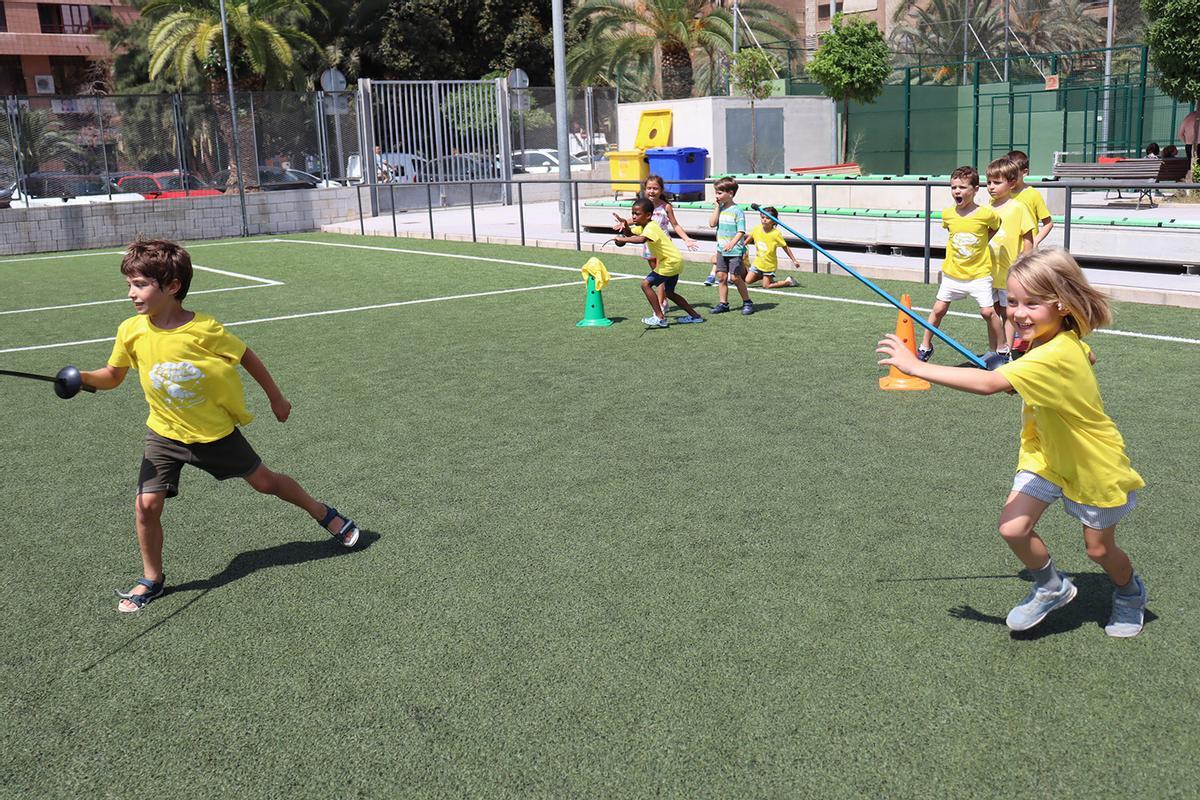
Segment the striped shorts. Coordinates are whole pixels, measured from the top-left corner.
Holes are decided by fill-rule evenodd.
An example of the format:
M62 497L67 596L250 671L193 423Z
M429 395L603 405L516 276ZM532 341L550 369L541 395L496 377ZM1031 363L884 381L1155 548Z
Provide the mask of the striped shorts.
M1101 530L1114 526L1131 511L1136 507L1136 492L1129 492L1126 503L1117 507L1103 508L1077 503L1063 496L1061 487L1032 472L1023 470L1016 473L1011 491L1022 493L1051 504L1062 497L1066 512L1089 528Z

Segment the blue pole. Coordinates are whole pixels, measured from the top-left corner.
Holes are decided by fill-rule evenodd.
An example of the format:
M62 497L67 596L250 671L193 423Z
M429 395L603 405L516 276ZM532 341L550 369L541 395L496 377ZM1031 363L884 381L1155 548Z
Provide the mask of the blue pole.
M774 222L779 226L798 238L815 251L819 252L876 293L893 306L908 316L917 324L951 347L977 367L986 369L987 365L983 360L937 328L915 314L874 283L838 259L814 241L802 235L792 228L762 209L757 203L752 203L751 208Z

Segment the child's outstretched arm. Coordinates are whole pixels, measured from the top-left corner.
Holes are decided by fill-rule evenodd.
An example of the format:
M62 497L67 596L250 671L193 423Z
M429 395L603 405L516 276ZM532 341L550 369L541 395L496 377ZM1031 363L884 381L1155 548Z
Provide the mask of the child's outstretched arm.
M240 362L244 369L251 375L264 391L270 403L272 411L279 422L284 422L288 419L291 409L291 403L285 398L262 361L251 349L247 347Z
M673 231L678 234L685 244L690 251L698 250L699 246L694 240L690 238L686 231L677 220L671 203L666 203L666 212L668 219Z
M879 343L876 351L886 356L877 363L882 366L894 366L903 373L951 388L982 395L987 395L1013 390L1012 384L999 372L985 370L974 367L954 367L922 362L910 352L899 337L894 334L888 334Z
M83 384L99 390L109 390L118 387L123 381L128 371L129 367L116 367L108 365L98 370L82 371L80 375Z
M615 220L613 227L613 230L619 232L629 229L629 220L620 216L617 213L613 212L613 216Z
M796 258L788 246L785 245L782 249L795 267L799 268L798 262Z
M622 244L631 243L640 244L649 241L646 237L639 235L634 235L621 235L614 237L614 241Z

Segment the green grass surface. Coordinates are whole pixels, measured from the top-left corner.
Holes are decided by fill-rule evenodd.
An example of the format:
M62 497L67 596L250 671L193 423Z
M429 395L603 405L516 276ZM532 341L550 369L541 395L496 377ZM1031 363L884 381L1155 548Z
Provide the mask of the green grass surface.
M0 793L7 797L747 797L1194 797L1200 777L1200 613L1195 501L1197 344L1096 334L1103 395L1148 486L1117 536L1149 583L1151 622L1137 640L1105 638L1110 586L1084 553L1078 524L1054 507L1039 527L1061 567L1078 578L1080 598L1027 635L1009 635L1002 617L1029 587L994 527L1016 463L1020 399L951 392L882 393L873 343L896 323L890 308L760 293L760 313L647 332L637 320L648 312L636 280L616 280L604 291L611 329L575 329L585 299L580 285L232 326L261 356L295 407L290 422L276 423L258 386L244 378L254 421L245 432L267 462L354 516L367 532L368 547L344 553L299 510L192 470L164 515L169 593L138 615L117 615L112 588L127 589L140 571L131 517L146 405L132 376L118 391L59 401L47 385L5 378L4 514L8 535L0 602L6 611L0 708ZM283 283L193 296L188 305L230 322L578 281L579 274L495 262L304 244L240 243L192 250L196 264ZM66 362L93 369L108 357L110 341L16 352L11 349L111 337L132 306L115 303L0 316L1 367L52 373ZM0 261L0 312L123 297L117 255ZM585 260L572 251L308 235L300 238L570 266ZM1194 339L1196 311L1119 304L1114 328ZM852 279L803 273L794 295L875 300ZM949 317L947 331L980 352L986 335L979 319ZM248 279L200 271L192 291L251 285ZM644 273L635 255L606 258L610 271ZM927 306L933 287L884 282ZM714 289L682 287L706 317ZM704 266L689 264L684 278L701 280ZM934 360L959 362L943 345Z

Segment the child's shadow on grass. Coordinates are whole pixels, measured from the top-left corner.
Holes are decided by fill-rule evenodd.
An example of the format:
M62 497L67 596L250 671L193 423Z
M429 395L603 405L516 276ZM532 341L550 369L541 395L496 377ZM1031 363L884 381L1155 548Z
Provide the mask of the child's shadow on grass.
M208 591L219 588L260 570L273 567L293 565L329 558L350 556L365 550L382 537L379 533L365 529L360 531L359 542L352 548L344 547L330 537L319 539L310 539L288 542L261 549L246 551L235 556L223 570L207 579L166 586L164 596L177 592L196 590Z
M776 308L779 304L771 302L764 303L754 302L754 309L755 313L772 310ZM731 309L727 313L736 316L740 316L740 302L735 296L729 303ZM714 300L691 303L697 309L705 308L711 310L718 302Z
M1102 573L1080 573L1069 575L1079 590L1077 596L1070 604L1051 613L1038 625L1030 630L1010 633L1014 640L1031 641L1081 628L1088 623L1094 623L1102 629L1107 623L1111 610L1112 583L1106 574ZM949 609L948 614L959 619L1004 626L1007 618L983 613L968 605L962 605ZM1147 624L1156 619L1156 615L1147 608L1144 619ZM1021 580L1032 581L1032 577L1026 569L1018 573Z

